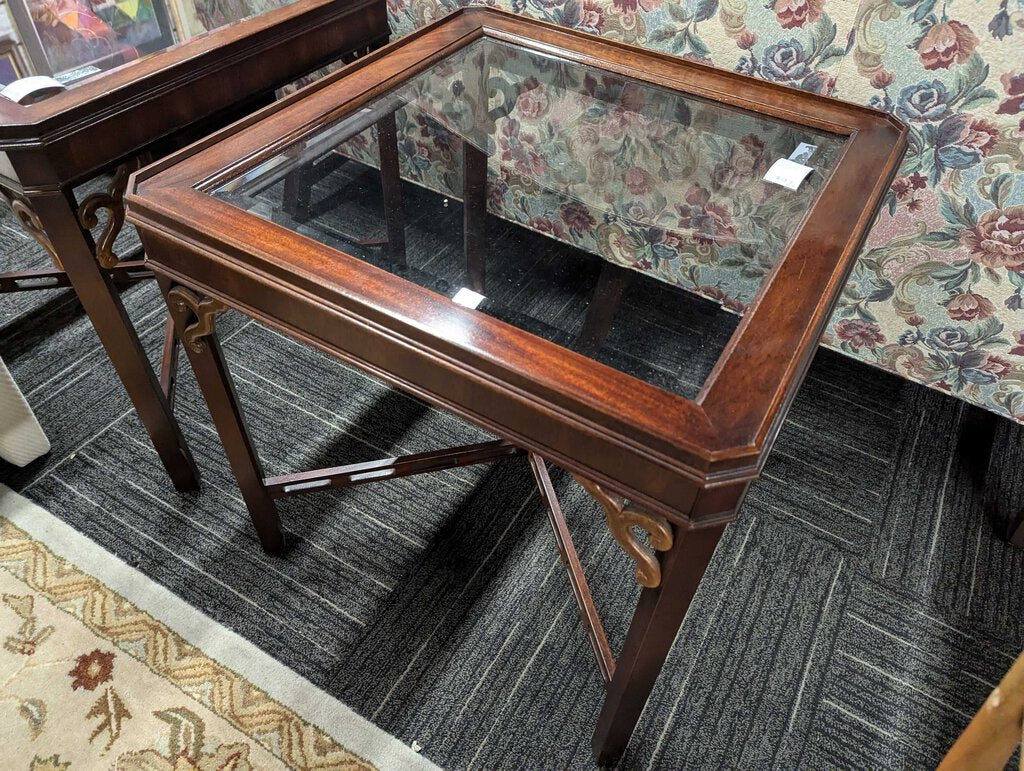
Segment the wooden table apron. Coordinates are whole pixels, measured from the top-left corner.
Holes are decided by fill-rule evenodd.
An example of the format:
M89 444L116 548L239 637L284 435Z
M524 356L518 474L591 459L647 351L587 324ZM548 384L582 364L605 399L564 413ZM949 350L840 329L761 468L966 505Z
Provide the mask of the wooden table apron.
M136 223L263 545L270 552L284 547L273 499L284 495L498 459L513 453L527 453L607 690L593 740L597 760L609 763L623 753L723 529L734 519L750 481L756 478L816 348L816 343L905 148L906 128L883 114L491 10L465 9L374 53L337 75L137 174L129 185L128 220ZM846 154L733 336L697 399L686 400L446 300L406 281L234 207L203 192L257 164L482 35L847 135ZM216 337L216 317L229 306L502 437L497 443L266 479ZM548 460L569 470L603 508L612 535L636 563L636 577L643 587L622 651L612 656L546 469ZM469 275L482 257L466 235ZM445 318L452 331L438 332L436 319ZM632 530L646 530L648 546Z
M128 175L143 159L184 145L272 101L275 89L329 62L364 53L388 40L385 4L380 0L301 0L111 71L39 103L25 107L0 98L0 196L7 200L22 227L49 253L54 264L52 269L0 273L0 293L66 286L73 286L176 487L190 490L198 485L198 472L174 417L171 402L172 354L166 356L162 384L157 378L116 290L119 284L149 275L135 255L119 259L112 246L124 220L123 194ZM110 189L77 202L72 187L111 170L116 170ZM89 230L100 223L104 211L106 220L97 240Z

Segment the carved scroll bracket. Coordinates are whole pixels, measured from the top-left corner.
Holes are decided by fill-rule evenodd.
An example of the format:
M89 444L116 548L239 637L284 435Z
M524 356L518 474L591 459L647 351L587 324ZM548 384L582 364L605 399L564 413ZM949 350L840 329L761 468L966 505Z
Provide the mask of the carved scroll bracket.
M221 302L210 298L202 298L190 289L182 286L175 286L167 294L168 302L174 312L180 314L191 313L195 320L185 328L181 335L184 344L195 353L201 353L205 351L205 343L203 339L215 331L215 320L217 315L227 310L228 306Z
M610 493L594 482L573 474L576 480L605 510L608 527L616 541L637 565L635 576L638 583L647 588L657 588L661 582L661 566L656 554L646 548L632 528L640 528L648 534L648 541L653 548L659 551L667 551L673 546L673 533L668 521L663 517L645 512L628 504L624 498Z
M54 264L58 269L63 270L62 265L55 249L47 234L39 217L27 201L6 191L0 191L0 194L13 211L23 229L37 241L49 254Z
M145 159L141 156L118 167L107 191L94 193L83 200L79 206L78 213L79 222L85 229L91 230L99 225L98 211L107 210L107 217L102 230L96 242L96 259L101 267L111 269L117 266L119 258L114 249L114 243L123 226L125 218L124 195L129 175L143 165Z

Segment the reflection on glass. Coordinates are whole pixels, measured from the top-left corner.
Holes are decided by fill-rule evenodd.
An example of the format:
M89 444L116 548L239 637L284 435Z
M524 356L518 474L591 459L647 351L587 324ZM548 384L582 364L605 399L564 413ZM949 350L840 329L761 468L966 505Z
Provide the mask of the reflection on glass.
M227 25L287 4L291 0L8 0L7 5L23 45L13 47L8 58L12 67L0 69L3 85L25 75L49 75L68 86L92 75L135 60Z
M483 312L673 392L691 397L698 392L746 308L786 247L837 161L844 138L770 119L496 41L482 39L214 191L221 198ZM772 162L792 156L811 168L796 191L763 180Z

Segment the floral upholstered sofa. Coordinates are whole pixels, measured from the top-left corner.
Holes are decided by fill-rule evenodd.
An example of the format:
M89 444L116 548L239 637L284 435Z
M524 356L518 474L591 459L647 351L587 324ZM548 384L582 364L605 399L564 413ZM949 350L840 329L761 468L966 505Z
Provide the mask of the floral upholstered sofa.
M766 5L735 0L502 0L502 8L895 113L911 127L910 148L822 342L830 347L1024 422L1024 0L777 0ZM642 165L622 175L609 204L630 208L646 222L667 197L674 225L663 229L669 241L680 226L691 243L733 252L732 279L717 276L698 252L677 263L678 281L739 311L748 299L756 278L766 265L755 255L739 253L737 233L756 224L749 212L730 211L714 198L714 186L725 179L663 189L642 174ZM541 133L518 119L497 132L507 162L492 170L490 207L493 212L571 242L583 239L590 214L523 182L530 153L523 142ZM458 190L458 165L443 141L421 141L429 132L413 109L400 122L400 140L416 144L402 174L438 190ZM630 238L623 235L594 249L606 258L663 275L680 243L644 243L645 253L630 252ZM393 33L403 35L460 7L447 0L388 0ZM729 147L719 148L725 169L756 171L765 160L759 143L739 137ZM441 112L426 93L409 98L435 118ZM670 121L658 127L623 127L653 141ZM540 88L527 99L558 100L557 88ZM542 153L573 156L573 149L547 146ZM600 154L591 149L589 172L600 171ZM695 266L705 271L700 280L684 274ZM753 193L753 207L773 206ZM535 105L538 115L553 106Z

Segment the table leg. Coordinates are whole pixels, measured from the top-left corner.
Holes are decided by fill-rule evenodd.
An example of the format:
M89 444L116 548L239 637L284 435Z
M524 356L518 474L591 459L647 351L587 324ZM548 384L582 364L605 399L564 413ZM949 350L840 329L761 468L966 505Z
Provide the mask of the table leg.
M468 141L463 139L463 171L464 245L470 289L485 295L486 228L487 206L487 192L486 188L488 167L487 154Z
M264 550L271 555L283 552L285 542L275 505L264 483L264 472L246 425L244 417L215 329L215 317L227 308L222 303L199 295L183 286L176 286L167 278L157 277L174 322L176 332L186 352L235 476L250 516Z
M297 223L304 223L309 220L312 188L315 181L310 163L299 166L285 175L282 205L283 210Z
M676 636L690 603L726 525L722 523L705 528L688 530L674 526L673 547L660 555L661 581L658 587L643 589L621 653L617 659L614 675L608 687L593 739L593 750L599 765L612 765L624 751Z
M198 470L146 354L109 276L97 263L97 249L91 235L79 222L77 204L71 191L46 191L27 194L35 222L27 221L25 213L18 216L32 236L53 254L57 255L66 274L123 384L167 472L176 488L183 491L197 489L199 484Z
M988 516L996 523L1005 521L1004 536L1009 543L1019 549L1024 549L1024 511L1018 511L1011 515L1006 511L1000 499L1005 491L1001 491L996 480L989 477L994 448L998 417L995 413L972 404L964 405L957 451L958 455L970 474L976 490L983 498L983 506Z
M390 113L378 121L378 145L388 249L388 257L400 265L406 264L405 224L402 203L401 181L396 122L394 113Z
M633 271L603 260L601 270L592 297L588 306L583 326L576 347L579 352L592 357L599 351L610 331L623 296L631 282Z

